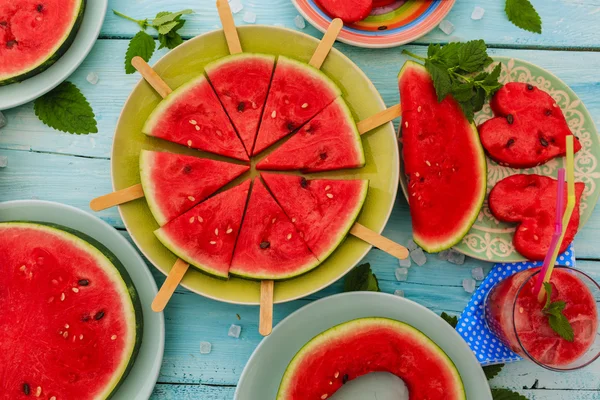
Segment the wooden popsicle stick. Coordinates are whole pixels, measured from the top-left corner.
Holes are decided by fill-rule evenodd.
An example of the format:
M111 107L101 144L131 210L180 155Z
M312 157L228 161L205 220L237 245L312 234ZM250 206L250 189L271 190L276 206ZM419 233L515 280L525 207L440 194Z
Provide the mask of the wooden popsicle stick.
M151 305L151 309L155 312L159 312L163 311L173 294L175 290L183 278L189 267L188 263L178 258L170 271L166 279L154 299Z
M262 336L267 336L271 334L272 330L273 320L273 303L274 281L270 280L261 280L260 307L259 332Z
M357 123L358 130L361 135L370 131L401 116L402 112L401 104L397 104L365 119Z
M166 97L173 91L153 69L145 60L138 56L137 56L132 59L131 63L134 67L142 76L156 91L162 98Z
M114 206L118 205L137 199L144 197L143 189L141 184L137 184L130 187L107 194L96 198L90 201L90 208L94 211L98 212Z
M319 44L309 63L309 64L315 68L320 69L331 49L340 32L343 27L343 23L341 19L335 18L331 23L322 39Z
M399 259L406 259L409 255L408 249L401 245L381 235L358 223L354 223L349 233L389 254Z
M227 0L217 0L217 7L219 15L223 28L225 36L228 46L230 54L237 54L242 53L242 49L238 34L233 17L229 4Z

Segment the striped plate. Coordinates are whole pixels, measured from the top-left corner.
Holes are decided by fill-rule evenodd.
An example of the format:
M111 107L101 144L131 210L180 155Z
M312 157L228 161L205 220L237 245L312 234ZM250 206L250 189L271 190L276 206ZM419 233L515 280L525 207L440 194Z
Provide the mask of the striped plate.
M396 0L395 2L387 6L374 9L370 16L364 20L344 27L338 38L342 42L360 47L375 48L384 48L397 46L408 43L424 35L436 27L449 12L456 0ZM320 9L315 0L291 0L299 12L317 29L324 32L331 22L331 18L324 11Z

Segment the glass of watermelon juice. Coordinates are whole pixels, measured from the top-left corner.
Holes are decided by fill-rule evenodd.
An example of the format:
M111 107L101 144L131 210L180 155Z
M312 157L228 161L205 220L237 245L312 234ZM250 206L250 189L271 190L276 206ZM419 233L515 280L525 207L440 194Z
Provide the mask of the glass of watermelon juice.
M595 302L600 301L600 288L596 282L583 272L572 268L556 267L549 281L552 287L551 302L564 301L566 306L562 312L572 327L574 334L573 341L568 341L555 332L550 325L548 315L544 312L545 300L540 303L534 289L541 268L535 268L516 273L497 284L486 297L484 306L486 323L491 331L508 347L523 358L530 360L545 368L557 371L569 371L587 366L600 356L600 333L598 329L598 309Z

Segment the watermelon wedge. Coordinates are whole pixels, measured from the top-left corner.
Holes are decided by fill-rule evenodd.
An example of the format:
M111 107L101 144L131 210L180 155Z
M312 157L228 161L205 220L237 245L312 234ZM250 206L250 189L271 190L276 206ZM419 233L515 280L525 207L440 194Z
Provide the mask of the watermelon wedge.
M261 175L269 189L286 214L302 234L309 248L322 263L338 246L344 239L357 218L366 198L369 184L367 180L344 180L318 179L308 180L303 177L279 174L263 173Z
M22 81L44 71L52 65L68 50L75 38L83 18L86 0L11 0L0 2L0 86Z
M411 400L465 400L466 396L462 380L456 367L450 358L430 339L416 328L395 320L384 318L362 318L340 324L322 333L309 341L296 355L287 367L278 391L277 400L328 399L347 382L372 372L389 372L401 378L409 389Z
M229 272L234 275L252 279L268 279L273 280L290 278L306 272L316 267L319 263L318 259L312 254L296 228L259 179L254 182L253 187Z
M142 308L135 288L126 270L110 251L90 237L63 227L21 222L0 223L0 333L0 399L106 399L113 395L131 369L141 344L143 327Z
M279 140L296 130L322 110L341 94L340 90L330 78L320 71L304 63L286 57L280 56L277 62L255 146L253 152L253 156L258 154Z
M247 154L228 117L208 81L203 75L181 86L161 101L148 118L142 130L147 135L156 137L193 148L245 161L249 160Z
M352 23L360 21L368 17L370 14L374 6L374 0L316 0L319 5L327 14L333 18L340 18L345 23Z
M447 96L442 102L438 102L432 80L425 67L415 62L407 61L399 73L399 87L403 109L402 124L403 158L405 170L408 180L408 198L412 219L414 240L426 251L434 253L454 246L466 235L477 218L486 194L487 169L485 156L476 127L468 122L459 105L451 96Z
M140 154L140 171L141 181L147 203L157 222L162 226L204 200L226 184L249 170L248 166L241 165L171 153L142 150Z
M248 154L252 154L252 150L255 141L267 96L275 63L275 57L270 55L254 54L243 53L226 57L207 65L205 70L209 80L235 127L243 143Z
M343 99L339 97L307 123L287 141L258 163L256 168L266 170L300 170L311 172L363 167L365 159L361 138L351 113Z
M156 231L155 235L165 246L180 258L194 266L210 274L220 277L227 278L232 257L248 196L250 181L248 180L242 184L219 194L203 202Z

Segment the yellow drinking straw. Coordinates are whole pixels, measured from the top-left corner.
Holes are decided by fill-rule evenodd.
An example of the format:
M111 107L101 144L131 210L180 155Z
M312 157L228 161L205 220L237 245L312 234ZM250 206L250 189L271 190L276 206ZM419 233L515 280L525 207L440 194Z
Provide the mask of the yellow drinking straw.
M544 277L543 282L548 283L552 274L560 248L567 230L576 201L575 193L574 170L574 151L573 136L569 134L566 138L566 164L567 186L567 203L562 222L562 233L555 249L554 250L552 258L550 261L549 266ZM543 301L545 295L546 295L543 285L538 295L538 301Z

